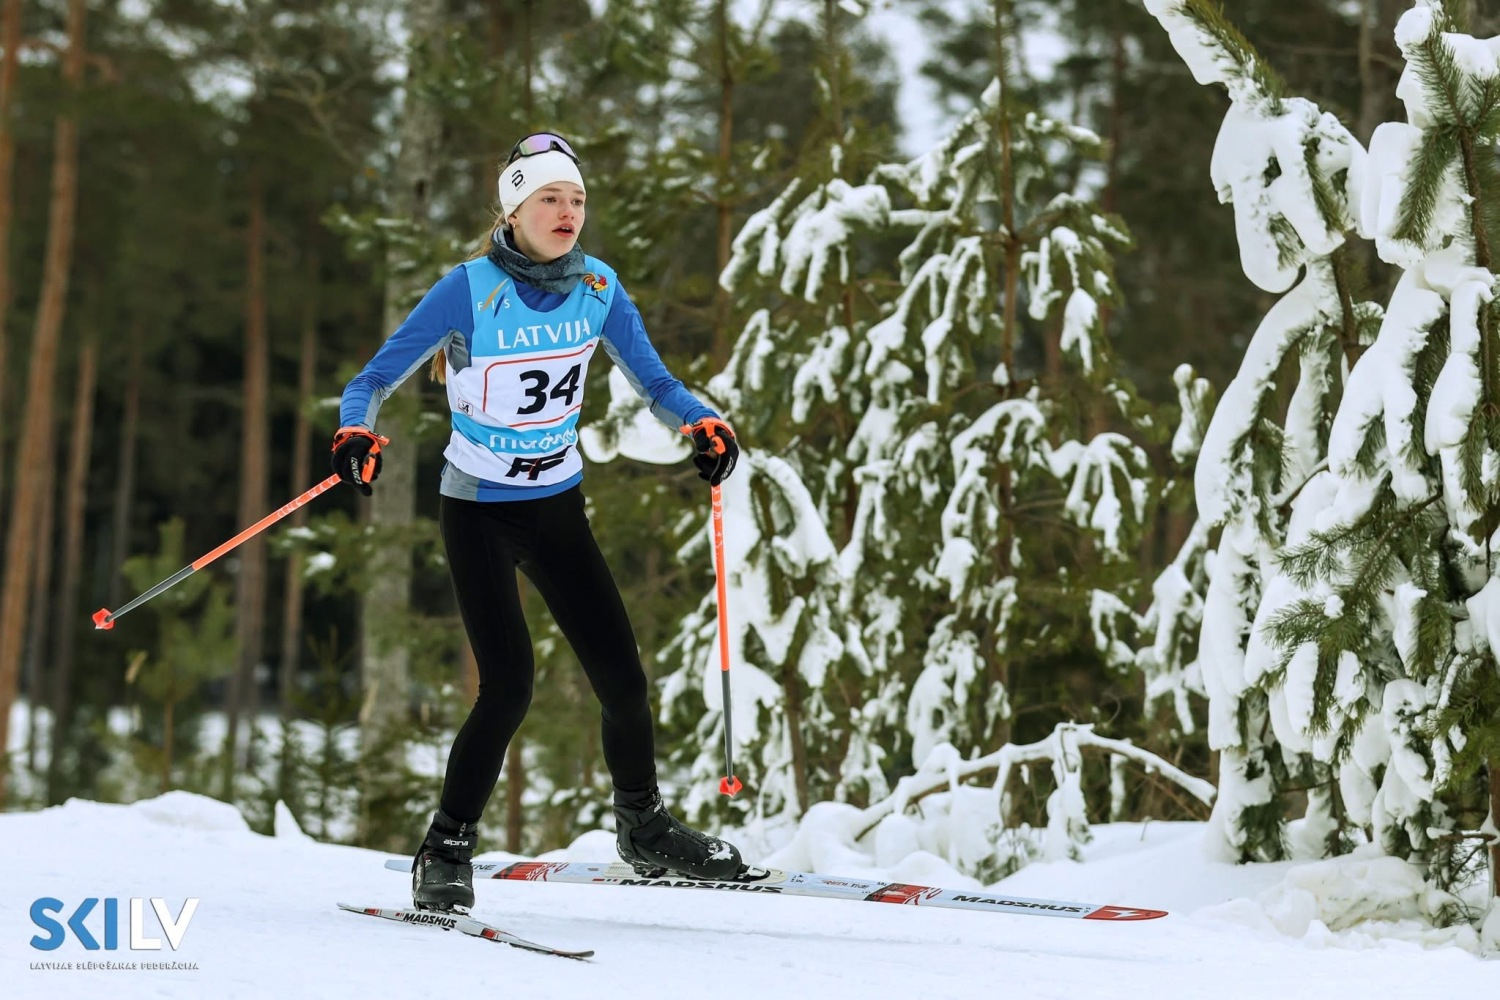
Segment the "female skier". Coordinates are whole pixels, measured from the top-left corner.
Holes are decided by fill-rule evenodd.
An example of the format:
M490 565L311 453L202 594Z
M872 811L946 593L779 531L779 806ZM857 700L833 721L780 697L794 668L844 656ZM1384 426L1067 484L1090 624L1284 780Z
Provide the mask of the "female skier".
M707 880L733 877L744 868L735 846L684 826L665 808L658 788L647 684L626 610L585 517L577 427L589 360L601 345L662 422L691 436L700 477L717 486L734 469L739 450L732 430L667 371L614 270L576 245L584 224L586 193L578 156L564 138L540 132L517 142L499 176L500 212L484 248L438 281L343 392L331 463L342 480L368 496L382 464L375 424L381 402L428 360L447 391L452 427L440 484L440 528L460 612L479 667L479 696L452 744L438 809L413 862L413 900L419 909L467 909L473 905L472 864L478 826L514 734L529 709L535 664L515 577L519 568L541 594L576 654L601 705L603 754L611 774L619 854L639 870L660 869Z

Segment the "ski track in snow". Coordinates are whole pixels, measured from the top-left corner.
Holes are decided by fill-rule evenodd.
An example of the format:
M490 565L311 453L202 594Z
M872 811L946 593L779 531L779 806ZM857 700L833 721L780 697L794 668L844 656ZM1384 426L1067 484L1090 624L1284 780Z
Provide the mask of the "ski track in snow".
M1003 884L1013 894L1174 909L1167 919L1136 923L1109 923L697 890L480 881L474 917L542 943L597 950L588 963L537 954L430 928L410 927L337 910L336 902L392 906L409 904L407 880L381 866L389 854L316 842L293 829L278 838L250 833L231 806L174 792L130 807L79 801L41 812L0 814L0 845L12 862L0 915L0 969L7 997L285 997L506 995L531 998L611 996L632 982L659 1000L871 997L972 998L1276 998L1363 996L1472 996L1497 982L1497 967L1465 950L1328 932L1292 939L1229 917L1190 913L1259 890L1285 866L1235 867L1196 862L1195 824L1157 824L1154 837L1103 838L1096 862L1036 865ZM66 903L65 918L84 897L117 897L123 923L132 897L162 897L173 915L190 895L201 901L178 951L129 951L129 928L121 927L118 951L86 951L72 936L50 953L32 948L31 901L48 895ZM33 962L195 961L196 971L40 970ZM557 857L603 855L609 835L591 833ZM102 941L102 903L84 923ZM147 902L147 935L163 937Z

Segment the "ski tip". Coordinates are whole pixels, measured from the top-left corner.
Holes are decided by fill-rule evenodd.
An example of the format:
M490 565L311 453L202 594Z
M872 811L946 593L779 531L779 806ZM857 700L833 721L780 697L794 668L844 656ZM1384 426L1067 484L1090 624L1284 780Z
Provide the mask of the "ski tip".
M384 867L391 870L403 872L410 872L412 867L412 863L411 859L389 859L384 863Z
M585 959L593 957L595 953L592 949L580 950L550 947L519 939L508 933L485 925L476 936L485 939L510 944L521 949L542 952L560 957L576 959Z
M1156 919L1168 916L1170 912L1163 910L1127 907L1115 905L1106 905L1100 907L1087 915L1084 919L1097 920L1126 921L1135 921Z

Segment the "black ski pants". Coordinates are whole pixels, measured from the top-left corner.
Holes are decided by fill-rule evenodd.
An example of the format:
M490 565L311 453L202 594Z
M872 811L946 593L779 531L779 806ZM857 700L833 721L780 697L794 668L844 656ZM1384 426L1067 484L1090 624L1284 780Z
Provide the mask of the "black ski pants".
M556 495L533 500L488 502L441 497L440 526L461 616L478 663L479 694L450 751L440 808L455 820L478 822L498 779L508 746L526 714L532 697L535 668L531 640L523 614L515 570L525 573L547 605L582 666L602 707L602 750L616 787L638 791L655 786L654 742L646 678L619 591L592 534L585 512L581 488L575 487Z

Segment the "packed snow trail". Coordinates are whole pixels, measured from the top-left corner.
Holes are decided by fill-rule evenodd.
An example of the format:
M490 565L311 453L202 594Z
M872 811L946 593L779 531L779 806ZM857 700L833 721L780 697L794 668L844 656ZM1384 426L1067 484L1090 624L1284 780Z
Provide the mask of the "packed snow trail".
M10 865L0 917L0 968L7 997L237 997L506 995L562 998L614 995L624 980L648 980L651 996L665 1000L874 997L988 998L1003 995L1074 1000L1085 995L1134 1000L1391 996L1472 996L1492 991L1498 967L1452 944L1433 947L1353 930L1336 934L1316 925L1299 939L1271 931L1269 911L1245 897L1281 880L1291 866L1239 868L1200 861L1196 824L1132 825L1113 837L1101 826L1098 861L1037 866L1002 884L1009 894L1120 900L1174 911L1170 917L1146 922L1064 921L904 906L855 906L846 901L666 889L636 892L566 884L478 883L474 917L537 942L596 951L588 962L563 961L445 932L341 912L336 903L395 907L410 903L404 880L381 867L388 854L315 842L293 829L278 838L253 834L231 806L175 792L126 807L78 801L40 812L0 814L0 846ZM201 900L177 950L131 951L129 929L120 928L117 951L86 951L73 935L51 952L33 948L32 902L47 896L65 903L64 917L85 898L115 898L123 921L131 898L161 898L172 915L191 897ZM545 860L599 858L613 839L597 832ZM197 966L180 970L78 968L85 963L178 962ZM147 901L145 936L165 939ZM102 942L102 902L85 922ZM903 867L887 874L892 880L925 881Z

